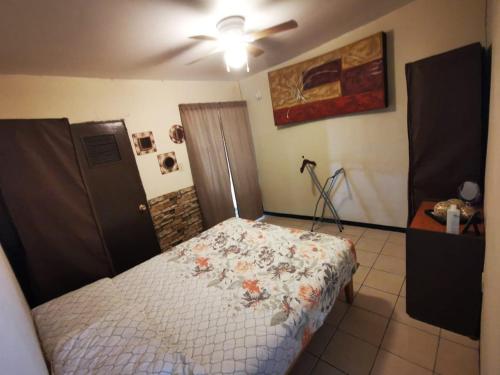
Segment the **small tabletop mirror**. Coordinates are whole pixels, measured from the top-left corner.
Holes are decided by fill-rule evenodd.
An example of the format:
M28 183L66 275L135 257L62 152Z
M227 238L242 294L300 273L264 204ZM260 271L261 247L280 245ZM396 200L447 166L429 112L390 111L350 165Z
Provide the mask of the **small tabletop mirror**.
M475 182L470 181L466 181L462 184L461 184L458 190L459 197L466 202L470 204L474 204L479 202L481 195L481 191L479 185Z

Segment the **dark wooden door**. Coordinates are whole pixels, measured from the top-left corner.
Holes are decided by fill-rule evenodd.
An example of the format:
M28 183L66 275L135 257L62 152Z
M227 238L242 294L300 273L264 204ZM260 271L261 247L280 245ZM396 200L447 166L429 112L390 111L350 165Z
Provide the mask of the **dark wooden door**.
M147 201L125 125L123 121L110 121L108 122L94 122L75 124L71 126L74 142L84 178L109 252L116 272L120 273L158 254L160 250L149 211Z

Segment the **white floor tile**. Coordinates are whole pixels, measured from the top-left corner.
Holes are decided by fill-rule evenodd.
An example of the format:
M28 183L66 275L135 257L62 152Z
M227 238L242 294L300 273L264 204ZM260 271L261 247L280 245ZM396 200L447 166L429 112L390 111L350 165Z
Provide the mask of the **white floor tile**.
M360 289L357 294L353 304L355 306L360 307L375 313L382 315L386 317L390 317L396 303L398 296L392 294L368 287L364 285Z
M410 326L392 320L389 325L384 337L382 344L382 348L401 357L406 360L431 370L433 369L439 338L436 336Z
M397 295L398 295L401 289L404 280L403 276L374 269L371 269L364 282L364 285Z
M407 361L395 355L384 350L380 350L377 356L371 375L432 375L432 371L421 367Z
M368 267L372 267L374 263L378 256L378 255L379 254L361 250L357 249L356 252L357 259L361 266L362 265Z
M350 375L368 375L375 359L377 352L377 347L341 331L337 331L321 358L332 365Z
M388 319L378 314L355 307L351 307L344 318L339 327L342 330L366 341L376 346L380 345L388 320Z
M401 296L400 296L396 304L396 307L392 316L391 319L411 326L422 330L432 334L438 336L440 332L440 328L418 320L412 318L407 314L406 309L406 298Z
M397 257L402 259L406 259L406 247L405 245L397 244L386 242L381 252L381 254L386 255Z
M384 245L385 241L376 239L369 238L365 238L364 235L357 241L356 246L355 245L356 250L362 250L376 253L380 253Z
M388 238L391 232L383 230L375 229L367 229L363 234L364 239L365 238L370 238L378 240L381 240L385 242Z
M372 268L400 275L405 277L406 269L406 260L390 256L380 254Z
M345 373L334 367L322 360L319 360L311 374L312 375L345 375Z
M441 332L441 337L442 337L450 341L472 348L478 349L479 347L479 342L478 340L474 340L470 338L450 331L443 329Z
M466 347L448 340L441 338L439 345L438 353L436 363L436 372L442 375L479 375L479 354L478 350Z

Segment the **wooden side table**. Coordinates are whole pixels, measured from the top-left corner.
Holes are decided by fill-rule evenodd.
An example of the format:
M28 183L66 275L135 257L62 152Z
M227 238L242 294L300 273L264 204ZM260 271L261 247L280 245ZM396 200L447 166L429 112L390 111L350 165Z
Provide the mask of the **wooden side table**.
M455 235L446 233L446 227L425 214L425 210L432 209L436 202L425 201L421 205L408 228L406 244L407 312L411 317L460 334L475 338L479 337L482 294L482 274L484 261L485 229L483 224L479 225L481 236L476 236L472 231L466 234Z

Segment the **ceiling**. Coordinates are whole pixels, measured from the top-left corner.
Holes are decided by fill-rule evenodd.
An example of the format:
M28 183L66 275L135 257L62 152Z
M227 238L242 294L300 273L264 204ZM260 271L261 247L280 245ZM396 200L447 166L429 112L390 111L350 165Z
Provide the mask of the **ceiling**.
M130 0L0 0L0 74L22 74L117 78L196 80L235 80L265 69L289 59L406 4L412 0ZM215 23L224 16L239 14L246 17L246 27L248 31L264 28L292 19L296 19L300 27L255 43L266 51L261 57L249 59L250 73L244 71L227 73L221 55L215 55L193 65L185 64L208 53L216 46L210 42L197 42L187 38L192 35L203 34L216 35Z

